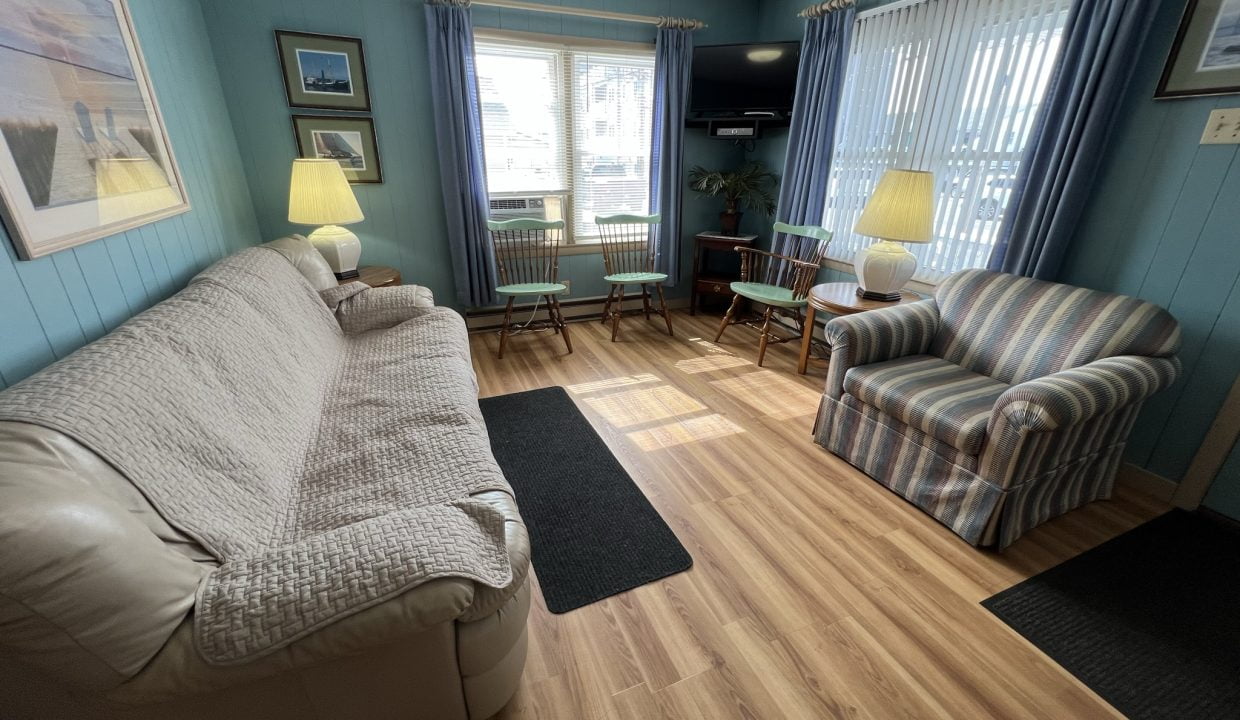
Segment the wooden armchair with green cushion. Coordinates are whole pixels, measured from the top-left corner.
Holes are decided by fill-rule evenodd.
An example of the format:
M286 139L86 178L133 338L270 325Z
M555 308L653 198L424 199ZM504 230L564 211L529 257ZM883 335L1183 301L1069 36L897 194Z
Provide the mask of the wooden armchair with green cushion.
M649 287L654 286L660 305L654 312L664 318L669 336L674 335L661 284L669 278L666 274L654 271L659 249L658 243L660 215L635 215L621 214L594 218L601 234L605 273L604 280L611 284L601 320L612 325L612 342L617 339L619 324L623 311L626 285L641 285L642 311L648 321L651 317L652 307Z
M515 298L519 296L541 296L547 300L549 318L545 321L524 324L519 330L544 329L549 326L562 335L569 354L573 351L568 329L560 308L558 296L566 292L568 287L558 281L558 251L565 225L564 220L546 221L531 219L517 219L505 221L487 221L493 245L500 285L496 289L496 294L507 297L498 355L502 359L508 337L512 334L511 319Z
M768 342L778 343L800 338L804 323L802 311L807 305L808 293L814 282L832 236L830 232L819 226L794 226L777 221L773 228L776 234L785 233L793 243L793 255L785 255L739 246L734 249L741 254L741 279L729 285L735 296L720 325L715 341L719 341L729 325L739 322L756 325L755 319L737 317L743 298L765 305L765 310L761 316L759 347L757 365L762 366ZM796 335L781 336L771 331L772 317L777 314L791 317L796 325Z

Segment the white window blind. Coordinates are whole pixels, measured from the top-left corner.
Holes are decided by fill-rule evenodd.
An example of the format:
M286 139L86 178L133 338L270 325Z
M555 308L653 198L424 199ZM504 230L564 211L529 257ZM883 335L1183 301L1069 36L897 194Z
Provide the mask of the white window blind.
M493 199L529 195L565 195L571 242L597 242L596 215L649 212L648 194L653 93L654 49L621 50L616 48L550 44L480 38L475 42L489 192ZM560 212L559 203L547 202L549 212Z
M916 280L934 283L956 270L986 265L1008 203L1028 138L1056 59L1070 0L924 0L864 15L858 20L846 80L824 224L836 234L828 252L833 259L851 262L856 251L874 240L855 234L852 229L882 173L886 168L907 168L932 171L936 179L935 237L930 244L908 246L920 258Z

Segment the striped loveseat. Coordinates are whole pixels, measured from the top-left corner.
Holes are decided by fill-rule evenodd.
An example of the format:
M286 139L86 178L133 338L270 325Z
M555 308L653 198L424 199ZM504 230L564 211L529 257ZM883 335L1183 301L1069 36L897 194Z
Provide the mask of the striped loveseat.
M1034 526L1088 502L1109 497L1129 431L1145 398L1174 382L1179 370L1180 327L1164 309L1134 298L981 270L956 273L938 286L933 299L834 319L825 326L831 353L827 382L815 426L815 441L934 516L971 544L1006 547Z

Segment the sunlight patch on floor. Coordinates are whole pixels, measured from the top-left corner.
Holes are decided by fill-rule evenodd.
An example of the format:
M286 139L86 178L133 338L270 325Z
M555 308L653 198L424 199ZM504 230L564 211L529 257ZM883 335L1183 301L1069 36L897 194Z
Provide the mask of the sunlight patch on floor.
M733 355L724 355L720 354L676 361L675 367L682 372L689 374L694 374L744 366L753 365L752 361Z
M762 414L777 420L784 420L815 413L818 409L820 397L815 391L772 371L761 370L736 377L711 381L711 385L748 405Z
M566 386L569 392L575 394L583 394L645 383L662 381L658 376L646 373L642 374L612 378Z
M662 385L654 388L625 391L597 397L584 398L584 402L616 428L621 428L705 411L707 407L683 392L669 385Z
M719 414L711 414L668 423L652 428L627 433L629 438L643 451L651 451L696 442L724 437L745 432L741 427Z
M713 353L722 354L733 355L734 353L710 341L701 338L695 337L688 340L704 348L709 352Z

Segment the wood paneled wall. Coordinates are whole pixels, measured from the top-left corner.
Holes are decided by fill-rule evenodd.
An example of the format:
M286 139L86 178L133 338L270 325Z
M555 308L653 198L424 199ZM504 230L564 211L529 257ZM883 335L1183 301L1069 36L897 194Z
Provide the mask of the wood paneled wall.
M224 255L258 240L257 224L199 4L196 0L129 0L137 32L190 197L192 210L185 214L32 261L20 261L3 228L0 233L0 388L10 385L111 330L136 313L178 291L193 274Z

